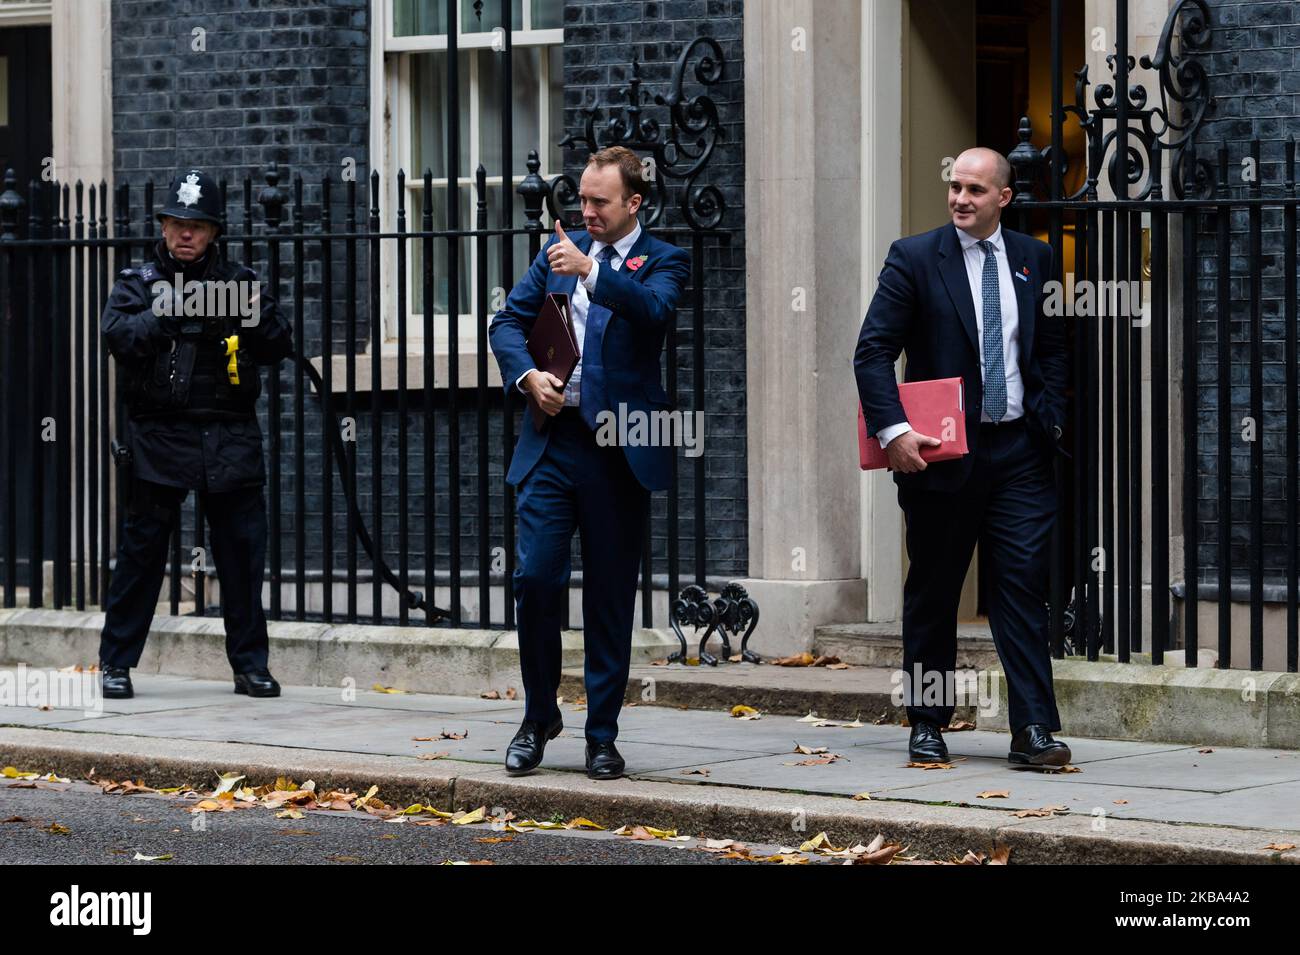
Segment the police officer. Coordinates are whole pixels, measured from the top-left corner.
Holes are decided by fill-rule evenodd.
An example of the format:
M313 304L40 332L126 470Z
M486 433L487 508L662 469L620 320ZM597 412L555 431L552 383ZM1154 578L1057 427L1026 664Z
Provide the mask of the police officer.
M256 401L261 389L259 365L275 366L294 351L290 327L251 269L222 259L215 241L220 230L220 193L215 180L193 168L174 179L159 217L163 237L143 264L120 272L102 316L101 330L124 380L131 491L107 598L100 650L101 680L105 698L133 697L129 670L139 662L160 592L170 538L188 489L196 490L210 529L210 552L219 577L228 658L234 673L235 692L261 697L279 696L280 687L268 670L268 635L261 599L267 526L263 488L266 479Z

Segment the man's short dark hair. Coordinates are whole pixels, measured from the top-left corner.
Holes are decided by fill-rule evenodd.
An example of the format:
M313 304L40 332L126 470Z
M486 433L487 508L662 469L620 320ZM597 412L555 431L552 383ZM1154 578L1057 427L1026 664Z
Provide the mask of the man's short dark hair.
M610 146L593 153L588 160L588 165L596 164L599 168L615 164L619 169L624 187L624 198L629 198L632 193L639 194L644 202L648 199L650 192L650 183L645 174L642 162L635 152L624 146Z

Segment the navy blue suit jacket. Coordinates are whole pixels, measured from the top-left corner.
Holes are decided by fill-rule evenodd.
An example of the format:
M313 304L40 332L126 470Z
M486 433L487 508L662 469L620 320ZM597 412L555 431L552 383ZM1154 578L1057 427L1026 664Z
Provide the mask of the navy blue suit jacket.
M982 381L976 313L956 227L950 222L938 229L892 242L860 332L854 360L857 386L870 437L886 427L907 420L898 396L894 363L901 351L906 356L904 381L962 377L964 386L967 441L971 453L957 460L929 464L925 470L912 474L893 473L898 485L949 491L960 489L969 476L978 442L982 403ZM1002 226L1008 262L1018 307L1019 367L1024 388L1024 415L1033 441L1048 456L1059 447L1053 427L1065 427L1065 391L1068 370L1063 318L1044 316L1045 284L1053 275L1052 249L1045 243Z
M579 344L582 357L582 404L597 403L596 410L617 413L621 403L629 413L670 410L672 404L661 382L660 360L667 330L675 320L675 307L691 271L688 253L654 237L644 228L619 270L602 265L589 303L584 338ZM552 235L493 319L488 333L507 393L516 389L517 378L535 365L526 348L526 341L547 293L574 294L578 277L552 274L546 252L556 238ZM624 451L636 479L650 491L669 488L673 447L625 444ZM539 433L529 415L525 416L506 480L517 487L542 456L552 429L549 419ZM588 254L594 240L584 229L567 233L578 248ZM630 269L627 262L645 256L639 268Z

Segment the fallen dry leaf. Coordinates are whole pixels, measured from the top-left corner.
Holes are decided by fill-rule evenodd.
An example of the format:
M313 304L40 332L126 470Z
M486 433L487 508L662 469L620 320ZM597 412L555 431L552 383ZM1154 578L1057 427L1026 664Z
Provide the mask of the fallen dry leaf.
M706 839L703 845L696 847L704 851L716 852L729 850L738 851L744 848L741 844L729 839Z
M639 825L631 827L625 825L616 830L611 834L623 836L640 841L658 839L677 841L686 841L691 837L678 835L676 830L666 830L648 826Z
M1263 848L1267 850L1284 851L1288 851L1296 848L1296 844L1286 843L1271 843Z
M869 845L861 848L862 851L855 856L852 861L856 864L887 865L903 850L902 845L895 843L886 843L883 834L878 834Z
M843 849L837 849L832 846L826 832L822 831L811 839L804 842L799 848L799 852L811 852L824 849L830 852L836 853L844 851Z
M990 790L979 793L976 798L982 799L1001 798L1007 798L1010 796L1010 792L1005 790Z
M833 763L841 759L846 759L840 754L831 753L824 756L818 756L794 763L784 764L794 766L804 766L825 765Z
M813 665L815 659L811 653L807 652L776 659L770 662L774 665L790 667L804 667Z
M1019 818L1044 817L1052 817L1058 814L1068 814L1070 810L1064 806L1049 806L1035 809L1029 809L1017 811L1012 814Z
M472 811L454 814L451 820L454 825L467 825L487 821L486 806L482 806Z
M919 768L924 770L945 769L953 769L956 767L950 762L908 762L904 768Z

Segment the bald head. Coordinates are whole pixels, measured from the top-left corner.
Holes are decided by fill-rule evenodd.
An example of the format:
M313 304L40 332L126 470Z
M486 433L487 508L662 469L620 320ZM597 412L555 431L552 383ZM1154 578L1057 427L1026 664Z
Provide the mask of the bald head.
M965 166L987 173L998 188L1011 187L1012 168L1006 157L996 151L986 147L973 147L960 153L954 165L954 170L966 160Z
M994 150L982 147L966 149L959 154L951 170L948 194L948 204L953 223L958 228L980 239L986 238L996 230L1002 209L1011 201L1011 166L1006 158Z

